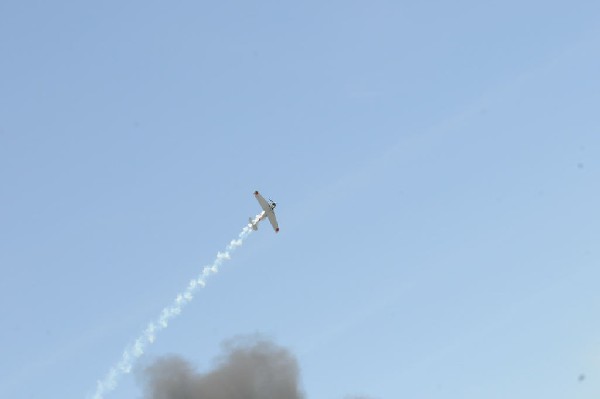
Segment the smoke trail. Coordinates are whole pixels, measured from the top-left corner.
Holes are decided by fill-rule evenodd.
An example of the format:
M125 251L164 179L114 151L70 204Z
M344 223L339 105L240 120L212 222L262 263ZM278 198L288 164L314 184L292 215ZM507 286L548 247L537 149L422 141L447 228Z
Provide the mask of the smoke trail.
M230 259L230 255L237 247L241 246L246 237L253 231L250 223L242 229L237 239L232 240L227 246L225 252L218 252L216 258L210 266L206 266L198 277L190 281L187 287L183 292L178 294L172 304L164 308L157 319L149 323L140 336L135 340L133 344L125 349L120 359L109 371L103 379L98 381L96 390L92 397L94 399L102 399L105 394L113 390L116 386L119 379L122 375L130 373L133 364L144 352L147 346L151 344L155 341L157 333L167 328L169 321L180 314L184 306L192 300L195 290L199 287L204 287L209 276L218 272L219 268L224 261ZM251 223L257 223L259 216L257 216Z

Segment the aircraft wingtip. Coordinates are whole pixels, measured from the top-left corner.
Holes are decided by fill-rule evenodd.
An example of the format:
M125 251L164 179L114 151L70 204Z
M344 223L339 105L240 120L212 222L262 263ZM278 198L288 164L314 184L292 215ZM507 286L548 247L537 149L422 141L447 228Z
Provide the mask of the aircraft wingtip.
M276 228L275 232L276 231L277 234L279 232L279 228Z
M258 195L259 193L260 192L256 191L255 190L254 195Z

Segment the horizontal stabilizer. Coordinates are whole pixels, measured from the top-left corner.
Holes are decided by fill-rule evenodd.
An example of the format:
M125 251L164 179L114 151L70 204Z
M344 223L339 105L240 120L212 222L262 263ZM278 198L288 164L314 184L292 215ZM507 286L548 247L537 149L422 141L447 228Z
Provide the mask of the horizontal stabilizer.
M257 231L258 229L257 223L254 223L253 219L250 216L249 219L249 224L254 231Z

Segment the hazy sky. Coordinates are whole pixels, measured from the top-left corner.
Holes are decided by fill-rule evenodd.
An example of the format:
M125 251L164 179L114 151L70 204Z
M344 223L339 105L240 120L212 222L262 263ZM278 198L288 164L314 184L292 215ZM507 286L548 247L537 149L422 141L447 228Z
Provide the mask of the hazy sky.
M0 397L84 399L142 330L234 239L259 208L252 194L255 189L276 201L280 232L276 236L267 224L252 234L147 351L143 364L173 353L202 373L210 373L222 352L221 342L256 332L288 351L298 365L301 388L309 399L354 397L471 399L597 398L600 391L600 250L600 3L596 1L409 2L403 1L224 1L207 3L188 1L4 1L0 2L0 328ZM133 372L106 399L142 398L144 392Z

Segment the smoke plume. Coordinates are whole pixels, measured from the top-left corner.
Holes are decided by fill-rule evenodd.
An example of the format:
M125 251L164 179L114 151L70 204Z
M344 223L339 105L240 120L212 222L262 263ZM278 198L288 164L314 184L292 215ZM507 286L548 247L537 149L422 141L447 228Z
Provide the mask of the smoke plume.
M144 370L142 376L144 387L144 399L303 399L304 395L299 387L299 368L296 360L289 351L266 340L255 337L251 339L229 341L224 347L224 353L217 362L214 369L206 373L196 372L190 363L180 357L172 356L161 358Z
M132 366L137 359L144 354L146 347L155 341L157 333L167 328L170 321L181 313L184 306L192 300L194 295L195 290L199 287L204 287L209 276L218 272L220 267L223 262L230 259L230 255L237 247L241 246L245 238L253 231L250 223L242 229L237 239L232 240L227 246L225 252L218 252L215 259L211 265L205 267L200 275L196 278L191 280L185 290L177 295L171 305L165 307L154 321L150 322L133 344L125 349L119 361L111 368L103 379L97 382L97 386L95 392L92 397L94 399L103 399L105 394L113 390L122 376L131 372ZM254 223L258 222L258 216L251 222Z

